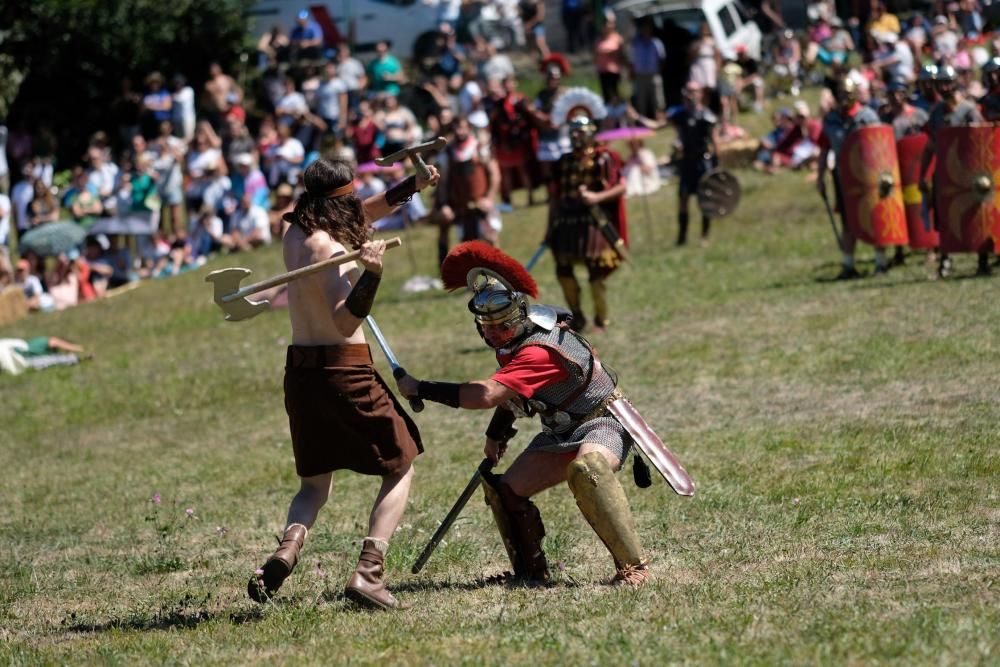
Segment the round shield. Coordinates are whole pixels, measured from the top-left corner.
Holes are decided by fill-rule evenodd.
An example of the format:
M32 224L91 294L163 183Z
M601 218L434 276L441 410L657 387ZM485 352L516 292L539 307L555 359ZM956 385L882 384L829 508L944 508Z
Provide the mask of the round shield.
M699 206L703 214L715 218L720 218L729 215L738 205L741 194L741 189L738 181L734 175L727 171L717 169L705 174L699 182L697 195Z

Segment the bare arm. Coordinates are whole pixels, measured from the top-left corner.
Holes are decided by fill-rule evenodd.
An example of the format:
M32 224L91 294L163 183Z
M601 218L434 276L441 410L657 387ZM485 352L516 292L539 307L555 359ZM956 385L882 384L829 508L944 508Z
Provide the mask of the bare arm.
M356 332L367 313L364 308L359 310L356 303L360 301L367 303L369 307L374 298L382 272L382 256L385 250L385 240L366 242L362 247L362 255L358 261L364 269L363 273L354 262L338 266L336 271L330 270L317 276L323 283L323 291L337 330L345 337L349 337ZM323 235L316 235L307 240L306 244L311 250L310 263L315 263L336 255L345 254L347 249Z
M464 409L490 409L502 405L507 401L519 397L515 391L494 380L474 381L459 384L445 383L422 383L426 385L434 385L435 389L429 393L435 394L450 395L452 399L457 395L457 406L452 402L438 400L441 396L432 396L426 392L420 393L421 382L408 375L398 379L397 384L401 394L405 397L410 398L418 395L422 398Z

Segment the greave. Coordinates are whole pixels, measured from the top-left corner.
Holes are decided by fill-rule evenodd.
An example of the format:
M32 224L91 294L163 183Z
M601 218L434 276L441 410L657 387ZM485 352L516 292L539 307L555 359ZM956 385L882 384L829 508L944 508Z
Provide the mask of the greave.
M595 324L600 327L606 327L609 323L608 316L607 293L606 283L605 279L597 279L590 282L591 293L595 311Z
M685 212L678 215L678 235L676 243L678 245L685 245L686 241L689 222L689 214Z
M550 576L545 555L541 545L545 534L544 527L537 507L528 499L514 493L508 484L499 480L495 474L483 477L483 485L487 503L491 508L513 568L515 575L538 581L548 581Z
M647 561L635 528L633 517L625 494L605 457L600 452L594 451L576 458L568 467L568 484L583 515L613 556L618 571L625 566L643 566Z
M569 309L576 315L582 312L580 296L580 286L575 276L557 275L558 281L563 291Z

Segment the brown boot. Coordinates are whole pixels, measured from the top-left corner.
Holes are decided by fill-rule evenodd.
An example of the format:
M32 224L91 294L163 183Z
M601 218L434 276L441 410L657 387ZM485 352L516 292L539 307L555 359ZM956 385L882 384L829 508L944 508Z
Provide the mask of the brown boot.
M385 586L383 578L384 574L384 552L377 547L375 540L365 538L358 564L345 589L345 596L351 600L363 606L380 610L401 609L407 607L398 602Z
M299 553L309 530L304 525L295 523L287 527L276 551L266 562L260 572L250 579L248 583L248 596L256 602L264 602L270 599L280 587L285 579L291 574L297 564Z

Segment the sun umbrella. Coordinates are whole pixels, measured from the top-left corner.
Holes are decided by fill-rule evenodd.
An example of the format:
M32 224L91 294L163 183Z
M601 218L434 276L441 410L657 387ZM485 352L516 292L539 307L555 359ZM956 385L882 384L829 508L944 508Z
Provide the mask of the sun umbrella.
M626 140L653 136L654 132L650 129L645 127L620 127L603 131L597 134L595 138L600 141Z
M87 234L126 235L152 235L157 231L158 219L151 213L136 212L120 217L99 218L89 229Z
M45 224L30 230L21 237L18 244L18 251L21 255L31 250L41 256L55 256L77 247L82 243L86 235L84 228L74 222L66 221L59 221Z

